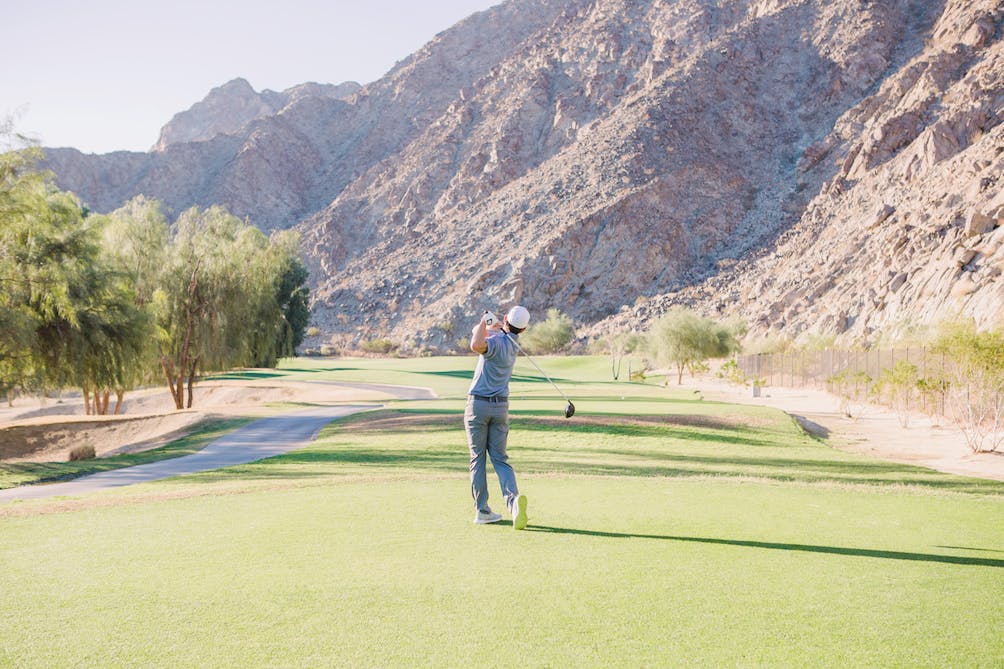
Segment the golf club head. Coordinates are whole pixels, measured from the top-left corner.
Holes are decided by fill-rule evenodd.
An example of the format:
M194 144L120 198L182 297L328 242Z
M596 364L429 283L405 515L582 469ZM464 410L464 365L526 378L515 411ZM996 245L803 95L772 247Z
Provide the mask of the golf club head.
M564 410L564 415L566 419L572 417L575 412L575 408L574 404L569 400Z

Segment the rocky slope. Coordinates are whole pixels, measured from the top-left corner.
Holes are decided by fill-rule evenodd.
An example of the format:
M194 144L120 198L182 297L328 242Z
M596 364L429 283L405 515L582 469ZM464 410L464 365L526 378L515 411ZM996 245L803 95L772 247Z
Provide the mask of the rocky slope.
M49 152L60 181L100 211L140 192L164 199L172 210L221 202L267 229L298 224L315 285L315 319L324 336L348 344L384 336L411 347L451 347L484 306L501 309L518 300L539 314L553 305L571 314L589 335L641 326L676 303L746 318L756 330L829 331L859 338L961 309L988 323L1001 315L1002 219L1002 30L1004 3L997 0L672 0L511 0L443 32L385 76L342 101L309 94L213 140L170 143L152 154L94 156Z
M892 338L960 314L975 318L981 326L1001 325L1004 312L1004 129L1004 45L1001 38L1004 2L953 0L937 7L937 15L919 50L891 68L868 96L842 114L830 132L802 152L795 176L800 188L812 197L797 223L774 244L698 285L657 297L602 324L597 331L639 327L674 304L691 306L710 313L743 315L757 332L776 331L792 336L812 332L841 335L845 340L868 342Z

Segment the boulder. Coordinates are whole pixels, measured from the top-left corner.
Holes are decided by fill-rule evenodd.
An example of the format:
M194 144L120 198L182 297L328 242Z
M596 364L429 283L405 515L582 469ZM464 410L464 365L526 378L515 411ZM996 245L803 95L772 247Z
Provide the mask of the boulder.
M965 227L965 234L970 237L984 234L991 231L999 225L998 219L984 214L980 212L973 212L970 216Z

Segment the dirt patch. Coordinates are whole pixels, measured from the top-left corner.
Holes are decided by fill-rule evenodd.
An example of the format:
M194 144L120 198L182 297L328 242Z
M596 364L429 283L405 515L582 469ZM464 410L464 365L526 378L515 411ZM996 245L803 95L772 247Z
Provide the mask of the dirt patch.
M128 417L88 417L54 422L50 420L12 426L0 431L0 460L7 462L50 462L67 460L69 452L75 446L93 445L97 458L123 451L123 447L134 444L145 444L147 448L152 448L175 436L180 437L189 432L206 418L202 412L187 411L169 415ZM163 439L153 439L150 435L159 436Z
M98 457L151 449L188 434L208 418L226 416L264 416L284 410L270 405L280 403L322 404L343 401L380 401L390 397L386 393L341 387L335 384L297 382L258 383L243 381L204 382L195 386L194 409L177 411L168 392L158 388L128 393L121 416L86 416L80 395L67 394L62 400L23 400L0 411L0 462L55 462L67 460L70 449L82 445L92 445Z
M964 436L958 427L945 420L918 414L911 414L908 427L904 427L896 413L890 409L874 405L863 405L853 418L847 417L841 409L839 398L825 391L807 388L767 387L757 396L753 396L751 389L732 385L708 375L702 378L685 380L684 387L697 390L709 399L777 408L791 415L809 433L822 438L832 447L885 460L923 466L943 472L1004 481L1004 453L973 453L966 445Z

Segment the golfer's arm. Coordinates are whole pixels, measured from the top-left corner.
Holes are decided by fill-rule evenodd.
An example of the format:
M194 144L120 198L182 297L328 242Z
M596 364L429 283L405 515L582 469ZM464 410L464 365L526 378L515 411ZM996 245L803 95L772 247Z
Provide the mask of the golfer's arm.
M471 335L470 348L474 353L484 354L487 350L487 328L485 323L482 319L474 328Z

